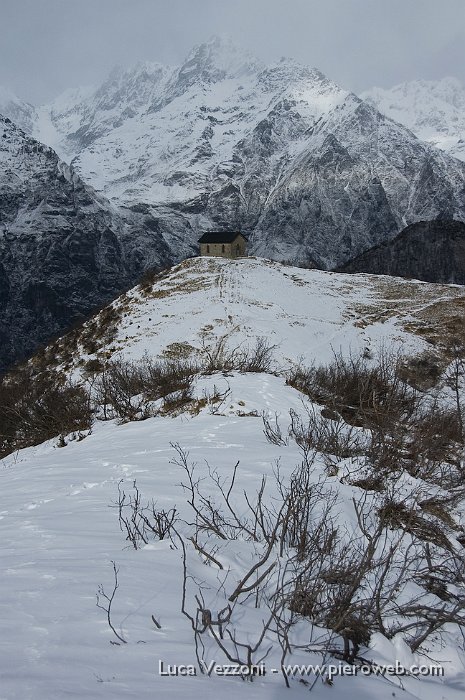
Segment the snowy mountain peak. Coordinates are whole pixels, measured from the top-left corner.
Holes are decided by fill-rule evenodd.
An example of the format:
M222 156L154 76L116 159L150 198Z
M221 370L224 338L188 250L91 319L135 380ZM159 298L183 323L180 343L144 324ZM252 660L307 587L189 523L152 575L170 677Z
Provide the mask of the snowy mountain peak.
M385 88L375 87L360 96L370 102L376 103L390 99L394 103L404 100L406 103L404 107L408 106L407 101L413 107L419 108L422 106L425 111L432 106L434 101L441 101L448 104L457 109L463 109L465 105L465 90L463 85L457 78L449 76L437 81L429 80L418 80L401 83L390 88ZM398 109L403 105L397 104Z
M194 75L206 81L216 82L225 78L234 78L255 72L262 67L260 63L256 58L234 43L227 35L213 36L208 42L195 46L191 51L179 70L179 78L190 80L190 76Z
M26 134L25 130L16 124L8 117L0 114L0 166L0 194L2 186L7 186L11 178L13 170L18 181L24 176L30 176L30 159L35 160L39 171L50 158L54 164L58 161L55 153L49 147L37 142ZM11 203L7 197L4 202L0 201L0 233L9 222L5 211Z
M5 103L12 102L19 102L19 99L8 87L0 85L0 105L7 104Z
M284 88L288 86L303 85L310 86L323 85L330 86L336 91L341 91L341 88L331 81L326 78L318 69L303 65L293 59L283 57L280 61L272 64L264 68L259 75L259 83L267 89L273 89L280 85Z
M413 135L446 149L448 138L465 151L465 110L457 109L462 91L457 81L447 79L436 86L436 92L419 83L411 88L411 105L404 108L397 94L387 98L386 110L373 96L365 101L332 82L318 70L287 59L267 67L222 36L195 47L181 66L166 67L156 63L142 63L129 70L116 69L96 91L72 94L40 109L34 136L51 147L89 184L113 203L154 218L157 243L167 246L176 261L196 253L198 234L203 230L234 227L248 233L253 254L329 268L342 264L371 247L391 238L410 223L444 217L464 220L463 184L465 180L465 167ZM393 103L398 109L398 115L389 111Z

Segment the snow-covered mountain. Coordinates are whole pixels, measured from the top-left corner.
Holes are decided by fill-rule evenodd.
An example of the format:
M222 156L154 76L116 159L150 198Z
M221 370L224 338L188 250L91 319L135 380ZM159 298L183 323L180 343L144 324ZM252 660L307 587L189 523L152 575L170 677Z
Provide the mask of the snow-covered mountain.
M240 228L250 236L252 252L269 257L332 267L389 238L411 222L444 216L465 219L463 194L465 167L440 151L416 139L412 132L382 115L376 108L333 83L318 71L287 60L266 67L225 40L215 39L194 48L183 64L172 68L146 62L126 71L117 68L99 88L67 92L55 102L39 109L33 132L38 139L52 145L63 159L70 161L81 177L114 203L153 215L177 259L194 252L197 234L207 228Z
M258 700L280 697L313 698L370 698L384 700L399 695L409 700L460 700L464 691L465 653L460 627L439 624L441 612L458 609L462 621L464 504L461 478L453 489L447 482L458 471L453 454L443 451L452 449L444 423L424 425L433 441L426 456L407 430L403 452L392 439L365 454L362 447L379 434L348 423L284 381L290 365L328 363L340 349L343 356L375 358L379 349L394 347L419 359L423 350L437 351L455 334L454 316L463 304L465 289L390 278L298 269L265 260L196 258L179 264L156 279L128 291L87 323L48 347L45 357L76 378L86 377L93 389L109 356L138 362L146 353L155 360L172 359L174 372L197 351L214 354L218 339L225 339L229 348L244 348L262 334L275 346L272 372L215 371L196 375L188 403L174 411L158 410L149 418L122 422L99 413L91 428L13 452L2 459L0 528L2 560L0 623L3 661L0 671L2 700L61 700L64 696L98 699L177 697L236 699L241 693ZM321 547L310 549L314 566L301 569L294 545L245 529L256 511L263 516L266 535L292 482L298 491L313 494L309 511L296 508L294 523L306 512L305 529ZM342 598L345 611L319 619L312 605L290 616L296 584L318 584L319 599L334 607ZM376 599L378 616L364 617L364 634L355 659L342 662L343 638L356 622L346 611L371 610ZM262 661L267 674L249 679L222 675L223 664L232 664L226 653L249 662ZM308 432L306 444L290 429L312 418L327 431L327 443ZM398 663L407 669L430 664L443 670L443 675L396 674L384 666ZM211 619L225 618L216 640L208 624L194 625L199 605L206 607ZM173 518L163 536L144 528L137 509L151 523L156 515ZM411 650L418 618L425 610L430 628L426 642ZM389 566L352 585L374 555ZM283 594L274 623L264 630L276 592ZM390 518L373 540L378 515L389 506ZM274 439L266 436L262 414L277 431ZM302 664L288 673L286 690L281 664ZM123 521L126 516L128 527L139 526L132 545ZM219 664L211 674L203 672L202 662ZM286 630L286 654L279 644L281 628ZM332 535L323 548L317 532L328 533ZM29 365L43 369L44 354ZM340 673L328 679L329 663ZM411 600L406 618L398 611ZM376 461L379 451L392 462ZM429 394L423 395L421 407L429 405ZM384 665L370 673L369 663ZM168 664L179 669L168 675Z
M367 102L339 87L318 71L286 60L267 67L229 42L217 38L195 48L180 67L143 63L130 70L115 69L102 86L67 91L50 105L35 109L4 90L0 97L0 108L23 125L25 132L3 119L1 139L1 257L3 365L35 347L37 342L133 283L144 270L177 261L196 253L198 233L211 228L242 229L250 238L250 252L264 257L332 268L391 238L411 222L436 218L465 220L465 164L415 137L410 130L385 116Z
M38 113L35 107L17 97L10 89L0 86L0 114L7 118L11 119L16 125L23 129L26 133L31 134L36 127L38 117Z
M135 282L146 268L166 265L171 260L166 244L156 231L156 222L139 214L127 211L125 216L85 184L72 168L61 161L53 150L29 137L8 119L0 116L0 370L36 349L37 345L64 329Z
M361 94L361 97L387 116L409 128L418 138L434 145L454 157L465 160L465 88L457 78L448 77L438 81L422 80L406 82L387 89L376 87Z

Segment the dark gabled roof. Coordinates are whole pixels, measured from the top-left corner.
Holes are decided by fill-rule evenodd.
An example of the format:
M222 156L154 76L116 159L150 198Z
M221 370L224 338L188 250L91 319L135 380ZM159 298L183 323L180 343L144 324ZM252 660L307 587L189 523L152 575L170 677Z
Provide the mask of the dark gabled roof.
M238 236L242 236L246 241L248 240L246 236L240 232L236 231L229 232L227 231L220 231L216 232L207 232L202 235L198 242L203 244L226 243L232 243Z

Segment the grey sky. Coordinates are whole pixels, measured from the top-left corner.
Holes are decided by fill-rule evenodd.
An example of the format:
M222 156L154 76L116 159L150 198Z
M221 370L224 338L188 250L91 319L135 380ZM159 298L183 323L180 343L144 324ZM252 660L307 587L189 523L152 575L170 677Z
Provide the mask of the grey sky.
M0 0L0 85L6 85L24 99L36 104L49 100L66 88L99 83L116 63L128 67L140 60L180 63L193 45L209 39L213 34L225 33L264 60L271 61L285 55L319 68L339 84L357 92L375 85L390 86L401 81L419 78L432 79L453 75L465 82L465 0Z

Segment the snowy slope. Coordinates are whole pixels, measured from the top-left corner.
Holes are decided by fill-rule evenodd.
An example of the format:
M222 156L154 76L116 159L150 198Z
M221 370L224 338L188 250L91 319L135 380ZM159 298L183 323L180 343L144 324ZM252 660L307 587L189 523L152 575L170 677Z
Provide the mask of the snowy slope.
M363 93L361 97L387 116L409 128L417 137L434 145L454 157L465 160L465 89L458 79L449 77L438 81L413 81L400 84L388 89L376 87Z
M139 360L147 353L151 356L163 356L181 344L187 354L213 346L224 339L228 348L252 346L256 338L262 336L275 347L275 369L282 371L298 363L326 363L338 352L348 355L366 351L375 355L381 348L398 350L407 356L447 344L450 333L447 329L447 321L460 317L465 291L461 286L437 285L373 275L350 275L289 267L275 262L258 258L247 258L231 261L219 258L198 257L188 260L173 268L152 285L136 287L115 300L110 306L114 316L105 334L101 326L108 314L108 308L53 345L50 354L57 363L62 362L76 370L86 359L111 356ZM97 349L88 354L89 339L95 344Z
M278 448L266 443L260 418L202 414L195 417L161 418L118 426L112 423L98 425L90 437L58 450L53 443L30 449L3 461L0 479L3 496L0 517L2 560L0 647L2 654L0 697L4 700L60 700L69 696L88 700L129 698L180 697L235 699L244 695L259 700L287 696L308 698L308 689L296 678L287 692L280 674L269 673L247 685L239 678L206 677L199 673L190 625L180 612L182 572L180 554L168 541L154 542L137 551L127 547L114 506L120 479L128 491L135 478L144 498L155 498L159 507L177 507L189 517L182 487L183 471L171 461L177 456L169 442L181 442L198 466L198 475L206 476L205 459L218 469L222 478L229 478L235 461L240 460L241 486L254 493L264 473L272 481L274 461L278 459L285 479L300 459L296 447ZM464 696L464 653L448 645L443 651L436 647L430 656L445 665L446 678L335 678L331 689L318 679L311 697L341 699L351 697L387 700L393 697L456 700ZM261 409L303 410L298 395L275 377L244 377L238 384L229 379L238 398ZM410 654L400 639L389 642L378 635L368 655L381 663L431 663L431 659ZM113 608L113 621L128 643L116 646L103 611L96 608L96 594L99 583L110 593L113 585L112 559L119 567L119 584ZM196 559L191 553L188 565L202 583L204 595L214 608L222 603L213 596L220 572ZM222 555L223 564L229 568L226 586L231 589L250 557L248 543L234 542L234 548ZM262 613L247 605L242 616L243 639L254 640L261 625ZM197 670L197 677L160 677L159 660L167 664L192 664ZM301 651L292 656L293 663L321 663L321 657ZM211 643L207 646L207 661L226 662ZM268 669L279 667L279 652L275 651L265 660ZM353 489L340 486L342 496L349 504ZM299 633L302 644L309 642L309 631L303 626ZM150 616L155 616L162 629L156 629ZM310 673L304 680L312 683L316 678Z
M193 519L182 483L187 481L174 442L189 452L188 459L207 494L217 498L209 480L208 465L216 469L221 483L228 483L235 463L239 460L237 488L233 491L233 504L242 513L244 489L252 499L266 475L268 494L276 496L274 481L277 468L285 483L303 456L293 439L280 447L266 441L260 414L277 415L286 429L290 410L302 416L312 407L302 394L285 384L283 376L230 372L198 377L194 394L200 398L229 388L226 400L217 407L207 405L196 415L188 412L119 425L114 421L96 421L91 434L81 440L68 438L60 449L56 440L12 454L2 460L0 472L2 575L0 579L0 700L61 700L65 697L96 699L172 697L213 698L219 695L230 700L242 695L259 700L286 696L306 698L313 681L312 697L354 698L384 700L394 697L459 700L465 689L465 654L462 640L453 629L428 645L428 656L411 653L400 635L390 640L375 633L364 655L381 664L441 664L445 670L445 677L335 677L330 687L311 673L290 680L291 690L287 691L280 673L280 650L270 629L263 644L267 674L244 686L243 679L200 674L190 621L181 614L183 567L179 540L152 540L137 550L128 545L118 523L118 484L129 494L135 479L144 501L154 499L158 508L177 508L179 516L189 522ZM176 343L213 347L216 338L226 336L232 348L264 334L276 347L276 369L299 361L325 363L335 351L377 350L391 344L406 352L418 352L429 345L415 333L415 323L431 323L441 335L464 299L463 288L364 275L346 275L294 268L259 259L228 260L197 258L178 265L157 281L129 291L111 306L119 318L112 344L102 342L99 352L136 360L144 354L162 355ZM200 591L214 614L225 605L226 598L258 554L249 539L240 537L228 543L209 537L207 544L223 568L207 562L191 547L186 560L190 577L186 603L192 611L194 591ZM344 460L330 479L319 456L312 467L312 483L327 483L337 496L336 507L339 527L349 533L357 522L351 500L362 492L347 479L355 464ZM240 641L255 642L266 611L248 598L234 607ZM288 658L291 663L322 664L322 656L306 649L311 641L309 624L303 618L292 630L293 643L303 645ZM105 612L95 606L99 584L110 595L114 584L112 562L117 564L119 584L112 607L112 622L126 643L118 642L107 624ZM62 341L69 354L73 336L77 353L68 369L78 376L79 360L88 358L81 345L84 335L93 340L92 327L103 319L98 316ZM195 677L161 676L159 663L193 665ZM210 635L203 635L206 661L227 662ZM430 496L438 488L401 476L402 489L412 486ZM60 341L50 347L49 356L60 360ZM433 314L440 307L446 311L443 328ZM178 524L189 545L189 526ZM376 493L369 493L368 504L376 504Z

